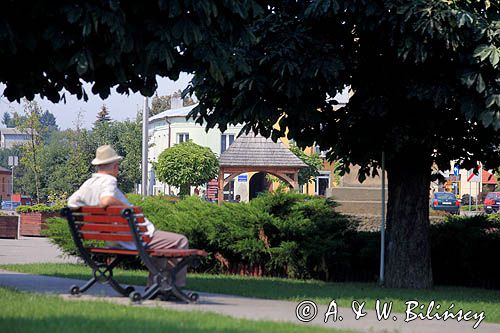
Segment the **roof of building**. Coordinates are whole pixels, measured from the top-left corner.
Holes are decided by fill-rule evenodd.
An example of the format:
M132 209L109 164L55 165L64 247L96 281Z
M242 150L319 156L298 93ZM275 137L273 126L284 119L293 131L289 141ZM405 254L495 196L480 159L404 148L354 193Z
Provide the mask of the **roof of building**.
M17 128L0 128L0 133L5 134L29 134L27 133L19 131Z
M482 180L483 184L497 184L497 180L494 174L490 173L487 171L483 169L482 170Z
M219 163L221 167L235 166L233 167L254 166L287 167L298 168L307 166L303 161L294 154L280 141L274 142L269 138L265 138L260 135L253 135L249 134L238 137L227 150L222 153L219 159Z
M197 102L196 104L180 108L172 109L167 110L160 113L149 118L149 122L165 118L180 117L186 117L192 109L196 107L198 104Z
M0 172L6 172L11 173L11 169L8 169L0 166Z

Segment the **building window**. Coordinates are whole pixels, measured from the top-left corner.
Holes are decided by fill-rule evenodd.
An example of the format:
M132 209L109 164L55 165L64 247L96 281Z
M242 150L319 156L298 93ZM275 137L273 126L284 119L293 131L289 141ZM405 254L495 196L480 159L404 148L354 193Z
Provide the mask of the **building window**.
M177 133L177 143L181 143L184 142L189 141L189 133Z
M330 171L320 171L320 175L315 178L315 194L318 195L324 196L326 195L326 191L330 186Z
M222 134L221 137L221 154L228 149L230 145L234 142L234 139L235 135L233 134Z

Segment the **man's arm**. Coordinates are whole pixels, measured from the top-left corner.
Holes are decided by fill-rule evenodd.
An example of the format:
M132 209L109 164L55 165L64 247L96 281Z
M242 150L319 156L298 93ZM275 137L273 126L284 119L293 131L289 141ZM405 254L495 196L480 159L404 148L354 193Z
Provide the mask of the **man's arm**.
M105 196L101 198L100 199L100 206L104 208L108 207L109 206L121 206L128 205L123 202L112 196Z

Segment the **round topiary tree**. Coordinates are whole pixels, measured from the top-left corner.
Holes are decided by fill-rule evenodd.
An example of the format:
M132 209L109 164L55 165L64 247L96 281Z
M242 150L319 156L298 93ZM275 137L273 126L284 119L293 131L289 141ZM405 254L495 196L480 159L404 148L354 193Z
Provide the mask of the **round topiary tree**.
M190 186L199 186L213 179L217 176L219 166L217 157L209 148L200 146L191 141L187 141L176 145L163 151L158 158L158 162L153 164L157 178L163 182L173 186L179 187L180 191L180 195L190 195Z

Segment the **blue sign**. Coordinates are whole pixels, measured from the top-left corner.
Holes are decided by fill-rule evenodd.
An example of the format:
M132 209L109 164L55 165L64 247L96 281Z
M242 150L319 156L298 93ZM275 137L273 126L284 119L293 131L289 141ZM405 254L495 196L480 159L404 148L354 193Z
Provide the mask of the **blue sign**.
M239 175L238 178L238 182L247 182L248 180L247 175Z
M456 165L455 167L454 165L453 172L455 176L458 176L459 174L460 169L458 165Z

